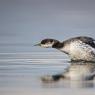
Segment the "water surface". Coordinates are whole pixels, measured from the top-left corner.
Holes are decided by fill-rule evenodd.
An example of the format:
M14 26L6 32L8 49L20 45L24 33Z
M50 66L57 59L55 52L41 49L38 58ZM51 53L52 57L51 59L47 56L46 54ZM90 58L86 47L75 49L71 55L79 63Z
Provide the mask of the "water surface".
M41 76L48 75L57 74L64 71L64 70L68 65L69 67L70 62L68 58L68 57L61 53L55 52L33 52L29 53L0 53L0 95L59 95L60 92L60 95L66 94L69 95L78 95L82 94L87 95L95 95L95 93L94 88L95 90L94 82L90 82L83 86L84 85L80 85L84 83L78 83L73 81L73 82L61 80L57 82L49 83L43 83L40 78Z

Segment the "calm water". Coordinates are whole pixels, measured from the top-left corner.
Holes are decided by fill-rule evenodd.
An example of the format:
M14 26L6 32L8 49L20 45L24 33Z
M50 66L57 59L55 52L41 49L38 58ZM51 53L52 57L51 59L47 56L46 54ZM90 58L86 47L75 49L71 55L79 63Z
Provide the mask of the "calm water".
M57 74L63 72L66 67L70 65L69 58L62 53L56 52L32 52L30 53L0 53L0 95L59 95L60 92L60 95L66 95L64 94L71 95L95 95L95 85L93 81L85 82L82 83L82 82L79 83L75 81L71 82L72 81L60 80L58 82L48 83L43 83L40 78L41 76L48 75Z
M50 83L44 83L41 81L41 77L47 75L57 74L63 72L71 63L68 57L62 53L60 52L56 52L56 50L52 49L44 49L39 47L35 47L32 45L39 43L42 39L47 38L51 38L56 39L63 42L63 41L72 37L79 36L89 36L95 38L95 0L0 0L0 95L95 95L95 82L93 81L79 81L81 82L73 81L61 80L56 82ZM84 66L76 65L74 71L76 71L78 75L80 72L77 71L77 69L83 70L85 74L86 72L86 66ZM90 69L90 65L89 67L88 69ZM50 52L53 51L55 52ZM88 70L87 71L88 74Z

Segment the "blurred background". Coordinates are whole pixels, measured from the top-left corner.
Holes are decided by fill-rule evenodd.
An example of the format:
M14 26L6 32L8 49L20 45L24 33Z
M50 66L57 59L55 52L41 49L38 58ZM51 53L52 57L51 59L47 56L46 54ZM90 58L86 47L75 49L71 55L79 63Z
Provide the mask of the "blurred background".
M9 53L22 52L49 51L55 51L52 49L43 49L38 47L34 47L32 46L45 38L53 38L62 41L71 37L83 35L86 36L90 36L94 38L95 38L95 0L0 0L0 53Z

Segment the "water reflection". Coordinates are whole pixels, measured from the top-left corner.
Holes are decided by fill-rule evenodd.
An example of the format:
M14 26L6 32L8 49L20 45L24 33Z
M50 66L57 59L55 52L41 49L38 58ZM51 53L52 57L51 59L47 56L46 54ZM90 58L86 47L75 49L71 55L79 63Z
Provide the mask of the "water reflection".
M71 62L69 67L66 68L63 73L50 76L51 75L43 76L42 79L43 83L43 87L61 87L59 86L64 87L77 87L86 88L90 88L94 87L94 83L95 71L95 63L87 62ZM58 78L57 79L57 80L54 79Z
M75 95L77 94L75 93L79 93L79 95L84 94L87 95L88 93L95 95L95 93L94 88L95 90L94 83L94 71L95 65L94 63L72 62L67 62L70 60L62 54L53 52L33 52L31 53L1 53L0 56L0 95L28 95L26 94L33 95L53 95L51 94L56 95L59 93L62 95L67 92L67 95L71 95L73 90L77 92L72 94ZM53 75L53 77L55 77L56 81L48 82L48 83L41 81L40 77L42 76L46 77L44 75ZM84 93L83 93L83 89L80 92L80 88L90 88L92 89L85 89ZM58 77L59 77L60 77L59 80ZM90 75L90 79L89 77ZM57 77L56 76L57 74ZM61 74L61 77L60 76Z

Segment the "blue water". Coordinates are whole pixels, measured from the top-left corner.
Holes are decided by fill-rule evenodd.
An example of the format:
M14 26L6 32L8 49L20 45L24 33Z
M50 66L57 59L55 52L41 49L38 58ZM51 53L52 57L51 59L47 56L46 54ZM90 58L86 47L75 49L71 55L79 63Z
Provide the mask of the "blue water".
M90 81L90 83L86 83L84 86L83 83L79 83L72 81L74 82L69 81L59 80L58 82L48 83L44 83L41 81L41 77L47 75L57 74L63 72L66 67L69 66L70 62L68 57L62 53L56 52L28 52L26 53L0 53L0 95L59 95L60 92L60 95L63 95L64 93L68 95L81 95L79 94L88 95L95 95L95 93L94 88L95 90L94 82Z

